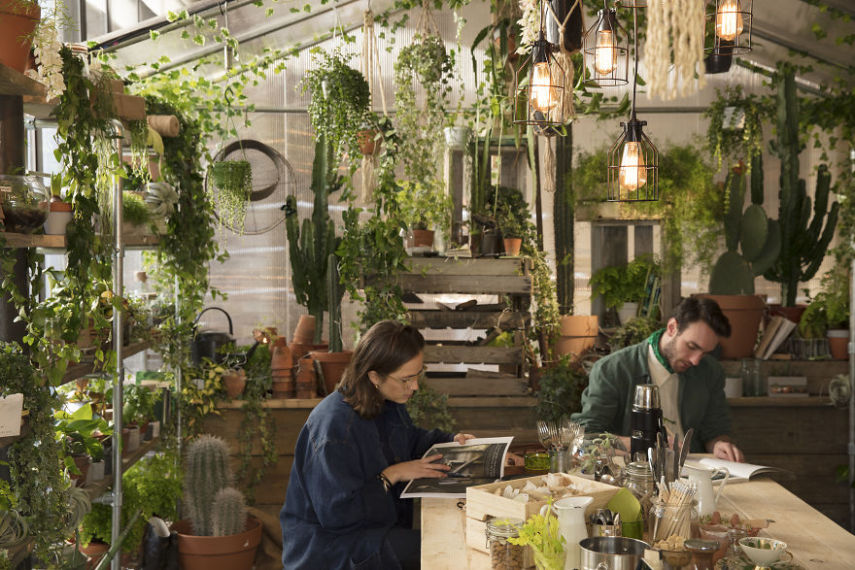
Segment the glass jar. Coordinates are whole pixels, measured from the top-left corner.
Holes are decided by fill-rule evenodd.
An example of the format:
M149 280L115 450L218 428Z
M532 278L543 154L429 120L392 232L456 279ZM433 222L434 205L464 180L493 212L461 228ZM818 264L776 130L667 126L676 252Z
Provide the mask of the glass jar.
M511 519L489 519L486 525L486 539L491 561L491 569L496 570L522 570L524 566L524 546L509 543L507 539L519 537L519 528L524 524L523 521Z
M766 392L762 383L762 379L760 371L760 361L752 358L744 358L741 362L741 374L743 382L743 395L747 397L765 396Z
M697 527L699 517L697 507L697 502L693 500L690 504L674 505L657 500L651 505L648 526L649 543L667 539L672 536L679 536L685 539L690 539L693 535L693 529Z
M624 468L622 476L622 486L628 489L639 502L642 509L642 521L647 521L655 493L655 486L653 474L647 462L632 462Z
M35 176L0 175L0 207L3 211L5 219L5 230L14 233L30 233L42 227L47 217L49 206L47 199L47 191L39 178Z

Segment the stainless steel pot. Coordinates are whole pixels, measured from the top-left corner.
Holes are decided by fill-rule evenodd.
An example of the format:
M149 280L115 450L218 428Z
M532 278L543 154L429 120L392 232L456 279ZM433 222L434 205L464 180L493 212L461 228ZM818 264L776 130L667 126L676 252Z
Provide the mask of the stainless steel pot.
M581 553L581 566L583 570L635 570L643 556L644 551L649 546L644 542L636 539L620 537L592 537L580 541Z

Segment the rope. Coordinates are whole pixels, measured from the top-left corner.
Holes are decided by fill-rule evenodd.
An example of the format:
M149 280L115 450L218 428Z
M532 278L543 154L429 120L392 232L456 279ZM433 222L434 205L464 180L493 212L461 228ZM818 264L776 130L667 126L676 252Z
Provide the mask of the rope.
M582 16L582 26L584 31L584 14L581 10L581 0L575 0L573 4L568 11L563 21L559 19L550 2L544 2L550 15L555 21L558 27L559 42L558 43L562 54L568 55L572 52L566 49L563 40L567 22L575 9L579 8Z
M556 159L552 144L552 139L555 137L549 137L545 139L545 149L543 170L544 174L544 186L548 192L555 192L556 188L555 178L556 164Z
M431 0L422 0L422 10L416 25L417 35L421 35L422 38L432 35L438 36L440 35L438 26L433 16L430 4Z
M584 12L581 5L581 0L574 0L573 4L567 12L563 20L559 19L550 2L544 2L549 15L556 23L558 27L558 35L559 57L564 76L558 79L562 87L562 107L557 110L561 115L558 121L564 123L576 116L573 91L575 71L571 56L575 52L567 49L564 40L564 36L567 24L575 9L579 9L582 22L582 29L585 30L584 17ZM583 70L584 68L584 50L581 50L583 55Z
M388 116L388 112L380 62L378 41L375 33L373 12L370 9L370 0L369 1L369 7L364 13L363 29L362 64L362 70L364 77L368 80L370 95L370 105L372 109L376 102L375 95L379 90L382 111L384 116Z

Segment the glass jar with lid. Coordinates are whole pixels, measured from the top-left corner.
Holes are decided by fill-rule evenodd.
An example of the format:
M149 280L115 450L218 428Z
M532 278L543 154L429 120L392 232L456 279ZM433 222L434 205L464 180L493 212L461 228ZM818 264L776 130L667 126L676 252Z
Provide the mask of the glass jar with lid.
M640 503L642 508L642 521L647 521L650 510L655 494L655 484L653 474L648 463L644 462L632 462L623 469L622 478L622 486L628 489Z
M507 539L519 537L519 528L524 524L522 520L508 519L489 519L486 525L486 539L491 561L491 569L496 570L523 570L524 566L524 546L511 544Z
M687 503L674 504L657 500L651 505L648 526L648 542L652 544L661 540L665 540L673 536L679 536L685 539L693 538L698 525L699 517L697 507L697 501L693 500Z
M39 178L34 176L0 175L0 205L5 215L5 230L14 233L30 233L42 227L47 217L49 207L47 199L47 191Z

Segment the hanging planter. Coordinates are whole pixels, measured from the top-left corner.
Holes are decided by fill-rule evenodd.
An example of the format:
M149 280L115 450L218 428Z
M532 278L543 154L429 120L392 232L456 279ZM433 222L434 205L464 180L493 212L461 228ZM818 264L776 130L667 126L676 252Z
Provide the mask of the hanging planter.
M252 189L252 174L250 162L244 160L214 162L208 171L215 190L213 198L218 217L222 223L231 228L241 230L237 233L242 233L245 221L246 212Z

